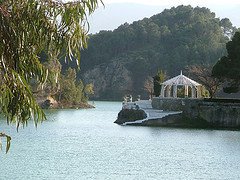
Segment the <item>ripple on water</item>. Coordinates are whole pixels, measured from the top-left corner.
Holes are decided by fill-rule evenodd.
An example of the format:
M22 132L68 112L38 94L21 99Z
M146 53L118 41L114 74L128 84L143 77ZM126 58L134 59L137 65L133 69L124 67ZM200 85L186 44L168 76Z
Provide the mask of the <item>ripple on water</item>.
M240 179L240 158L239 154L240 144L240 132L236 131L219 131L159 128L124 126L119 126L113 123L121 107L121 103L117 102L96 102L96 108L85 110L67 110L51 111L47 112L49 120L41 124L36 130L31 123L17 134L14 126L12 127L7 126L1 120L0 127L7 133L12 135L12 146L8 154L0 153L1 162L0 165L0 179L111 179Z

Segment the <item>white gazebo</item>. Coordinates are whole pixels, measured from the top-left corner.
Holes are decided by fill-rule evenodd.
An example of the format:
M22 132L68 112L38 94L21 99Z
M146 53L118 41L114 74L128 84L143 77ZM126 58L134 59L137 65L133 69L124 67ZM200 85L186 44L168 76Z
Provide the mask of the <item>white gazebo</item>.
M177 76L162 83L161 86L161 92L160 97L169 97L178 98L178 95L177 90L178 92L178 87L183 87L184 89L184 93L185 97L189 97L189 89L191 92L190 97L193 98L201 98L201 87L202 85L187 77L182 74L182 70L180 74L180 75Z

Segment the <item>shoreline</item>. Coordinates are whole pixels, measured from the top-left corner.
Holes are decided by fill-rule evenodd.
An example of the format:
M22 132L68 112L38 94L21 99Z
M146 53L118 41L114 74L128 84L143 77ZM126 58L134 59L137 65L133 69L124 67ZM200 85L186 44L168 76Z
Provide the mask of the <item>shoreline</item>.
M195 129L218 130L223 130L240 131L240 125L236 122L238 122L235 118L236 124L229 121L229 117L225 114L224 118L228 117L227 120L228 124L225 124L225 119L216 121L210 119L216 116L221 118L220 113L212 114L211 117L207 116L204 116L200 113L202 112L200 100L198 100L192 105L191 103L185 104L187 103L182 103L182 99L173 100L175 103L172 104L171 99L166 99L167 109L165 106L165 101L161 102L159 107L157 108L152 107L152 102L148 101L137 101L133 103L128 103L126 107L131 109L132 113L128 113L128 116L122 117L118 115L118 119L114 122L120 125L142 126L155 127L163 127L178 128ZM143 117L136 119L131 119L133 114L137 114L139 110L143 110L147 117ZM208 115L215 111L215 109L211 109L208 105L208 109L203 111L205 113ZM179 105L174 101L181 101L180 105ZM120 112L128 111L123 108ZM135 109L136 106L140 107L140 109ZM218 110L219 102L216 107ZM223 106L221 106L221 110L223 111ZM190 112L192 113L185 113Z
M52 99L48 99L42 102L38 102L39 106L43 109L86 109L95 108L95 106L90 104L87 101L86 103L84 102L78 103L74 104L76 103L72 103L64 102L66 103L57 102L56 100Z

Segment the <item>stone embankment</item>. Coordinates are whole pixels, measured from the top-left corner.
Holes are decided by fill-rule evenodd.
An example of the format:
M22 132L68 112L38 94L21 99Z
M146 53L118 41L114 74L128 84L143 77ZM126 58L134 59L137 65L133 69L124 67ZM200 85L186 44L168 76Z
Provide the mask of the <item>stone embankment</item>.
M181 115L181 111L164 111L157 109L153 109L152 106L152 101L146 100L140 100L142 101L138 101L131 103L123 103L123 108L118 115L118 119L113 123L116 123L122 125L134 125L153 126L166 126L166 125L175 123L175 120L182 116Z
M189 121L199 124L199 122L203 123L209 127L218 128L240 128L240 100L220 99L195 99L175 98L177 99L169 98L157 98L152 99L152 105L154 109L160 109L166 111L171 111L173 110L178 111L182 111L182 116L180 120L183 122Z
M204 99L196 99L174 98L153 98L152 102L150 101L138 101L128 104L123 107L127 108L122 110L126 116L122 117L123 116L118 116L118 120L114 122L122 125L131 125L154 126L162 126L196 128L231 129L240 129L240 100L224 100L216 99L218 100ZM143 115L143 110L146 115ZM134 118L132 118L134 113L135 113ZM135 114L140 113L138 116ZM143 116L140 115L141 113ZM125 112L128 111L128 113Z

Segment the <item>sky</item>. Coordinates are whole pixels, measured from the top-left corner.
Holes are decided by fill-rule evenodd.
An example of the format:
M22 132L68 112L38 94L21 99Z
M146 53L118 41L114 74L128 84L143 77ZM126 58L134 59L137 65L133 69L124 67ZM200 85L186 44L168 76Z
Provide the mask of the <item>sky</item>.
M227 3L230 4L236 4L240 5L240 1L238 0L202 0L105 0L103 1L105 4L114 3L135 3L149 5L156 5L163 6L167 5L168 6L179 5L183 4L184 5L188 5L190 4L195 6L199 5L202 6L207 4L210 5L217 5L215 4L221 5L219 4L226 5Z
M216 14L216 17L223 18L228 17L235 27L240 27L240 0L224 0L226 1L220 0L103 0L105 7L100 6L89 19L90 25L90 33L96 33L102 30L113 30L122 24L126 22L131 23L134 21L140 20L146 17L148 18L156 14L161 13L165 9L169 9L174 6L185 5L190 5L194 7L198 6L202 7L206 7Z

